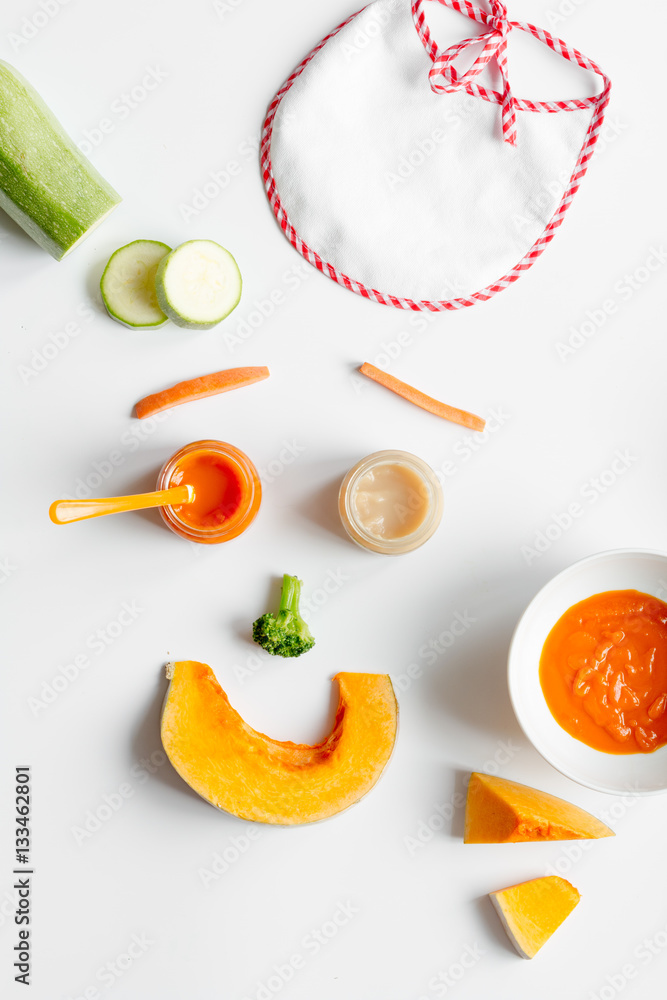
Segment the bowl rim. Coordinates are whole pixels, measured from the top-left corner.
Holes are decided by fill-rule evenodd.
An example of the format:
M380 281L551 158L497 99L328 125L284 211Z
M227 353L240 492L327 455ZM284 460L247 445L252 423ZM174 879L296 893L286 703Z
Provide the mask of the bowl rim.
M507 682L510 701L517 721L524 735L533 747L548 764L560 773L582 786L605 794L616 795L648 796L664 794L667 790L667 777L663 788L635 788L630 791L627 787L610 788L597 783L593 780L585 779L568 768L555 763L527 731L518 709L514 690L516 681L513 675L517 669L512 667L517 657L516 652L517 644L524 621L533 607L542 597L545 591L555 586L559 581L584 565L613 557L632 556L654 556L665 560L667 566L667 551L645 548L631 548L627 547L600 551L578 559L551 577L533 596L522 612L513 631L508 650ZM667 746L663 746L654 752L667 751Z

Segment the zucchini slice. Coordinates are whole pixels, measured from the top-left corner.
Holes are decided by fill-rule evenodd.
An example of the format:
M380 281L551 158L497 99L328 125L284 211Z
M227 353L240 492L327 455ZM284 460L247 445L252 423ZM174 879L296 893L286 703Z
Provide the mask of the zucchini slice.
M116 250L109 260L102 275L100 286L103 301L110 316L129 328L147 328L161 326L169 320L158 304L155 286L155 274L160 261L171 251L170 247L162 242L150 240L136 240Z
M208 329L223 320L237 305L241 297L242 283L241 274L234 258L225 248L210 240L190 240L170 252L159 264L156 275L156 289L159 306L176 325L189 329Z

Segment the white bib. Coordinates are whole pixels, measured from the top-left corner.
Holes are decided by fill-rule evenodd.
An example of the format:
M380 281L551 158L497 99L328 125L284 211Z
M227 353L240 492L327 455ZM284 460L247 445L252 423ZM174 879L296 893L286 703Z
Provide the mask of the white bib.
M430 32L422 0L376 0L332 31L295 70L272 101L264 125L261 150L263 179L276 219L294 247L321 272L358 294L398 308L435 311L460 308L491 297L529 268L555 234L579 186L593 152L609 98L610 81L592 61L547 32L528 23L509 21L501 0L490 0L490 13L464 0L437 0L471 19L482 33L440 51ZM559 101L533 101L513 96L508 80L507 41L512 32L525 32L576 66L601 76L604 85L597 96ZM453 61L470 50L478 53L467 72L457 72ZM493 70L502 89L480 84Z

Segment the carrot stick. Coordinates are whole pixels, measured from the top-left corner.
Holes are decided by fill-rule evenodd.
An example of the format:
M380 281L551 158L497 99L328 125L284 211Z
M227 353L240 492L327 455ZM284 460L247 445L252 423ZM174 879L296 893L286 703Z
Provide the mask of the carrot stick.
M268 378L270 373L268 367L244 367L224 370L181 382L160 392L142 398L135 406L136 417L143 419L161 411L181 404L221 393Z
M485 420L469 412L450 406L431 397L393 376L382 371L371 364L365 362L358 371L417 406L437 416L477 431L483 431L485 427Z

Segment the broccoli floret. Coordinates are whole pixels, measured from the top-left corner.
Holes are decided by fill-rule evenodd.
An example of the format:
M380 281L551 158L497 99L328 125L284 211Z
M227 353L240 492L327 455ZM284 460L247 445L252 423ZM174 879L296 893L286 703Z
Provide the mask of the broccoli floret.
M253 624L253 640L270 654L286 657L297 657L310 650L314 646L315 641L299 610L299 605L302 583L297 577L285 574L283 578L280 606L276 614L268 613L261 616Z

